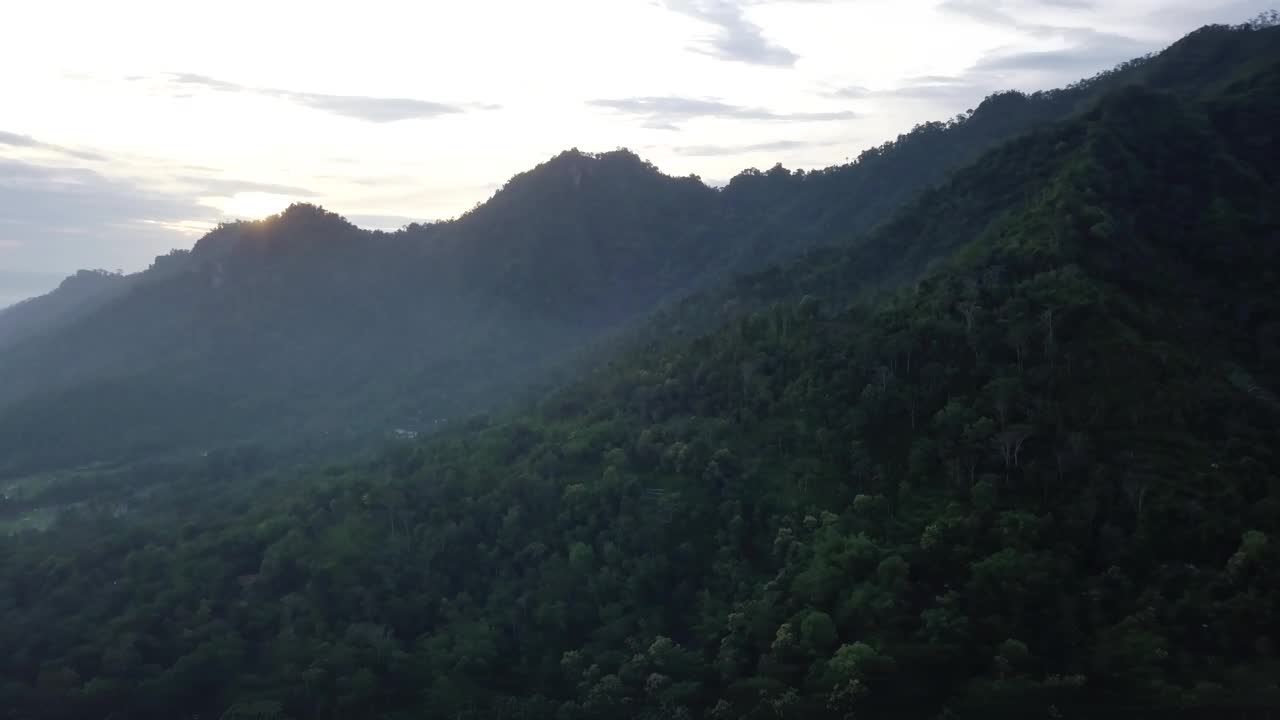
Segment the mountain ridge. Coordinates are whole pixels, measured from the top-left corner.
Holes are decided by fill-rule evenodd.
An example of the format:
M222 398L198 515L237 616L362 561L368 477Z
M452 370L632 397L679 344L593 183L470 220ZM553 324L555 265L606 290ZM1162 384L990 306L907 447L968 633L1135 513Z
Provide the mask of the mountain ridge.
M224 225L203 238L190 253L173 253L98 300L60 304L49 299L0 315L0 370L16 380L0 388L0 449L11 471L129 456L129 413L175 418L164 439L147 438L145 446L190 447L324 436L355 439L406 425L423 429L443 417L462 417L554 379L553 371L596 343L607 343L667 307L690 329L711 328L752 304L715 302L713 312L688 310L729 281L767 286L769 264L811 254L810 266L822 263L826 247L855 244L882 223L924 223L930 216L893 215L920 192L931 192L993 145L1077 115L1110 88L1150 78L1153 87L1184 96L1203 95L1245 65L1277 56L1276 29L1205 29L1168 50L1058 92L994 94L970 114L942 123L929 123L865 153L854 163L813 172L747 171L718 191L695 179L669 177L627 150L599 154L568 151L513 179L484 204L452 221L412 226L395 233L363 231L324 209L302 204L268 220ZM864 252L858 270L815 271L815 293L829 296L832 283L868 289L907 280L948 246L923 243L911 254ZM132 395L162 404L166 395L205 397L198 410L140 406L121 415L93 397L101 383L134 388ZM40 333L6 341L6 330L32 310ZM69 413L85 418L71 437L58 424ZM918 227L940 242L947 226Z
M862 240L777 268L734 287L770 282L769 296L696 337L648 346L531 405L395 447L367 462L302 470L245 499L225 480L197 474L140 520L74 514L54 532L21 534L0 553L0 576L14 588L1 628L4 705L35 717L218 715L260 717L654 718L1073 718L1266 716L1280 706L1275 638L1280 636L1280 469L1273 390L1280 382L1275 276L1280 265L1280 61L1249 68L1200 99L1139 87L1115 89L1082 115L999 146ZM864 296L838 283L868 262L926 246L942 251L903 286Z

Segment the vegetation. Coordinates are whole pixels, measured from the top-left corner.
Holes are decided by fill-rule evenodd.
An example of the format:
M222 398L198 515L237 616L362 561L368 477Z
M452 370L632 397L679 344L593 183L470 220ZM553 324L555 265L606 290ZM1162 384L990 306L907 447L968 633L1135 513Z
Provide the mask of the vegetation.
M715 297L739 309L723 327L687 340L657 339L524 410L451 428L421 442L396 445L370 462L284 473L252 493L252 456L176 479L137 512L117 517L87 507L64 516L50 533L24 532L0 544L0 707L12 718L132 717L787 718L1230 716L1279 709L1280 459L1275 452L1280 379L1280 299L1274 292L1280 249L1280 63L1247 61L1217 70L1202 93L1115 87L1084 114L996 149L859 242L746 278ZM876 266L906 285L871 295L848 288ZM1268 29L1216 30L1247 46ZM332 222L312 211L294 212L284 222Z
M9 307L0 307L0 348L16 343L33 335L59 326L81 313L87 312L129 284L125 276L100 269L91 271L83 270L63 280L56 290L40 297L28 299Z
M559 383L588 347L593 360L614 356L618 338L633 338L658 307L675 307L642 336L697 335L801 289L793 273L776 270L771 279L748 275L746 283L777 282L768 296L738 287L719 293L734 275L861 239L916 197L1006 141L1086 111L1107 91L1135 83L1190 99L1219 90L1234 72L1280 59L1273 28L1207 28L1162 53L1061 90L1031 94L1000 93L950 121L925 124L849 163L817 172L747 171L717 191L692 178L670 178L625 150L597 155L571 151L513 179L488 202L454 221L409 227L398 233L368 233L317 207L300 205L264 222L228 224L201 240L192 252L164 256L146 273L124 277L84 272L51 294L0 314L0 477L94 464L198 454L248 443L292 450L295 457L344 456L397 429L426 433L480 410L527 398ZM852 289L895 284L966 240L1009 200L1004 191L985 194L986 207L967 207L965 228L924 227L925 216L897 215L904 239L912 222L932 236L906 257L872 248L843 273L817 272L823 284L807 291L833 300ZM810 258L809 267L843 256L843 250ZM943 207L927 199L917 210Z

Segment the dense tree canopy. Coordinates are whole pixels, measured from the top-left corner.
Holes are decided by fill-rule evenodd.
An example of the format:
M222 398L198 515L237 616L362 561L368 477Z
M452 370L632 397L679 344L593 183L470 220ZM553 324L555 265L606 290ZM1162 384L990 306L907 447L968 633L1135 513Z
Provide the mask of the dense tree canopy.
M123 482L153 483L131 511L85 502L46 532L20 532L0 545L0 712L11 718L698 718L1224 717L1280 709L1280 544L1280 397L1280 263L1280 63L1249 59L1195 93L1117 86L1080 115L996 148L859 241L753 275L684 306L696 316L708 304L733 303L720 328L650 339L541 401L392 447L368 462L256 474L261 458L249 449L210 455L200 467L121 470ZM878 293L859 290L876 268L887 280ZM1265 28L1227 31L1248 47Z

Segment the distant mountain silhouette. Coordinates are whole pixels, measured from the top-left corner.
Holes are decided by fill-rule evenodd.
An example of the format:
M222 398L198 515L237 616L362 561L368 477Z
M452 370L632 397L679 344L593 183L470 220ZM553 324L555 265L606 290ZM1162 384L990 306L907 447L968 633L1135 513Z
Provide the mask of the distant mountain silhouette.
M701 327L691 338L657 331L538 401L388 448L374 457L262 477L252 448L211 453L199 463L139 463L24 479L22 497L0 499L15 514L62 495L63 517L50 532L19 532L0 543L0 699L13 718L398 718L820 720L1275 717L1280 707L1275 639L1280 637L1280 204L1280 17L1264 27L1202 30L1135 75L1203 80L1201 89L1117 85L1081 111L997 145L856 238L750 273L669 307L654 323ZM117 452L129 442L172 448L194 429L233 439L254 431L298 435L369 421L395 403L480 402L667 295L685 292L724 265L745 216L799 213L816 185L781 171L747 176L722 194L657 173L627 153L568 153L520 178L466 218L396 234L368 234L313 206L220 230L201 243L184 271L128 291L65 329L5 352L3 375L72 390L27 390L3 421L4 453L62 444L68 453ZM792 235L802 246L852 210L837 203ZM28 450L13 465L57 460Z
M321 208L300 204L266 220L223 225L200 240L191 251L164 256L145 272L124 277L84 272L51 293L0 314L0 472L154 453L185 452L241 442L341 447L395 428L423 429L490 407L551 378L549 370L694 294L729 285L730 279L831 246L853 245L916 198L1000 143L1082 113L1115 88L1137 84L1192 99L1215 91L1244 66L1265 63L1280 53L1267 34L1209 27L1165 51L1062 90L1032 94L1002 93L952 120L925 124L845 165L814 172L746 171L717 191L692 178L669 177L627 150L595 154L571 150L513 178L487 202L453 221L411 226L395 233L366 231ZM812 274L815 289L837 283L845 292L907 280L962 240L961 228L925 224L930 216L907 214L896 219L910 248L863 253L856 272ZM737 312L718 303L713 314L687 306L671 324L708 328ZM975 228L990 217L968 212Z

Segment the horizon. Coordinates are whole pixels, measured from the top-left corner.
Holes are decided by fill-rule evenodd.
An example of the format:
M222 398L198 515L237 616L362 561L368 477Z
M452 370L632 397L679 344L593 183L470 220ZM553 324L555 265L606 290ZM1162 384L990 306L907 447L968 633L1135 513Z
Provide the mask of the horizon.
M1267 1L1145 0L1117 9L1087 0L930 1L838 0L629 0L612 8L637 29L625 38L596 36L619 19L582 0L564 0L545 12L492 0L483 6L446 4L404 21L411 28L432 28L438 46L394 48L398 27L375 48L363 37L349 53L332 53L321 40L341 30L351 34L399 15L375 9L354 18L331 12L310 12L306 32L282 38L275 31L298 17L289 6L262 8L260 22L244 28L235 9L210 18L198 37L164 32L190 19L157 3L132 2L151 23L128 24L112 13L68 30L63 42L43 48L26 36L4 49L11 98L14 111L0 128L0 269L62 278L86 267L138 272L172 248L186 249L221 221L260 219L299 201L324 206L365 229L393 230L407 224L452 219L489 198L508 179L572 147L602 152L625 146L672 176L697 175L713 187L750 168L814 169L843 164L921 123L960 115L995 91L1038 91L1064 86L1166 46L1203 25L1242 23L1266 9ZM91 16L100 8L74 2L21 8L15 25L53 25L61 7ZM229 58L218 39L233 31L276 43ZM421 80L413 52L452 60L459 72ZM494 30L484 47L460 47L447 36L473 36L480 26ZM526 22L492 29L492 11L513 13ZM558 91L545 96L525 81L540 79ZM584 67L575 48L600 61ZM0 308L11 294L0 278ZM576 71L574 83L558 75Z
M1097 0L663 0L437 1L417 10L281 0L244 13L234 0L186 16L184 5L125 0L125 9L54 0L11 12L10 103L0 127L0 639L0 704L25 720L84 718L633 720L829 720L1257 716L1280 709L1275 640L1280 637L1280 296L1274 291L1280 249L1280 10L1246 14L1258 1L1126 0L1118 11Z

